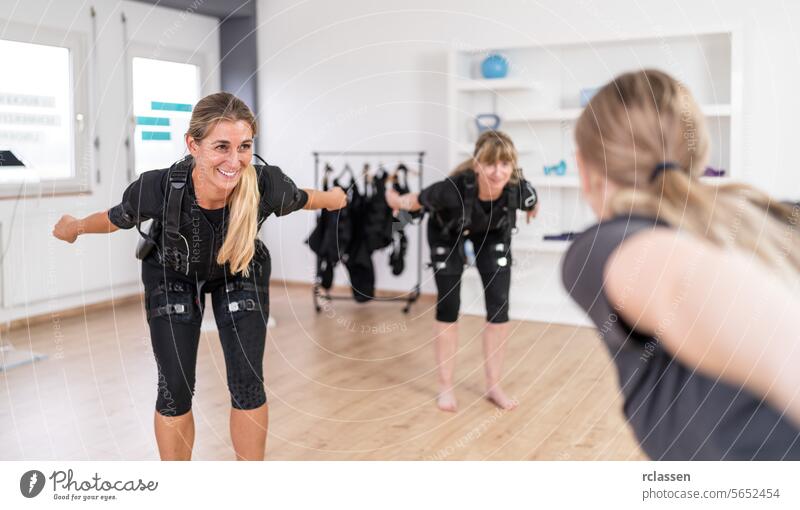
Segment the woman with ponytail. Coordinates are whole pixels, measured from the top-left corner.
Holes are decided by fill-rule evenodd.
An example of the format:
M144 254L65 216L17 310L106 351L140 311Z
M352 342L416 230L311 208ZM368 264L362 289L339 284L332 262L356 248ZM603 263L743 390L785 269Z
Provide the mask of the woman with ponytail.
M190 154L167 169L147 171L126 188L120 204L82 219L64 215L54 228L54 236L71 243L83 233L105 233L137 227L144 238L136 255L142 259L142 275L145 291L145 305L159 377L154 426L161 460L191 460L194 437L194 423L191 407L195 384L195 368L206 293L210 294L224 355L231 403L230 428L235 457L240 460L263 460L266 444L268 413L262 370L269 306L270 253L256 236L263 222L269 215L281 216L300 209L340 209L347 202L341 189L325 192L298 188L277 166L253 164L253 140L257 132L256 118L244 102L229 93L221 92L202 98L194 108L185 141ZM142 231L141 222L153 220L149 232Z
M800 239L797 227L800 212L743 183L714 186L700 180L707 163L709 144L702 114L687 87L661 71L647 70L619 76L596 93L576 123L575 134L582 191L600 222L577 237L562 261L565 288L595 323L618 369L624 412L644 451L652 458L680 460L800 459L800 415L797 336L800 329L798 290L800 271Z

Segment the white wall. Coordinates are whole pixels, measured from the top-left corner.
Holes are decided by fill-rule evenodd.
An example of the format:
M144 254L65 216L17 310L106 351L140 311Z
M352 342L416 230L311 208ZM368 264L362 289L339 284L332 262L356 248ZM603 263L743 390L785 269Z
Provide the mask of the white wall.
M125 97L122 13L127 17L128 37L131 42L150 47L154 58L170 49L202 55L210 72L203 89L204 94L219 90L219 41L216 19L185 12L131 2L94 2L97 13L97 82L94 88L94 110L88 119L96 119L100 145L91 168L100 169L101 182L96 184L92 170L91 194L0 201L0 227L2 250L7 250L2 269L4 306L0 311L0 322L105 300L139 291L139 264L133 254L137 234L133 231L118 232L110 236L85 236L71 246L50 237L53 223L64 213L81 216L116 205L127 183L124 141L130 112ZM91 44L90 4L79 0L48 1L30 0L25 2L0 2L0 38L7 21L79 33ZM16 205L13 226L11 220Z
M283 167L300 185L311 186L313 179L312 149L427 149L426 181L433 182L448 172L446 90L448 50L465 45L482 47L620 38L741 25L744 42L744 137L742 178L782 198L800 198L800 174L796 171L795 134L800 111L797 25L800 20L800 4L775 0L758 2L697 0L672 2L607 0L564 1L558 0L487 2L483 0L385 0L352 0L324 1L260 0L258 6L258 35L261 149L268 160ZM313 272L313 255L302 243L314 224L312 214L299 214L265 223L268 245L273 249L273 277L309 281ZM410 286L414 275L408 271L400 281L389 278L383 256L379 257L378 287L404 289Z

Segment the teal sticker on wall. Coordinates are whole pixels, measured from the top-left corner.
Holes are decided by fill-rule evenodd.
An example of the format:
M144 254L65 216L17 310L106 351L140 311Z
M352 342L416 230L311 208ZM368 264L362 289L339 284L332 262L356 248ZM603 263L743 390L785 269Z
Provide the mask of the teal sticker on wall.
M142 131L142 140L146 141L155 140L163 141L167 141L171 139L171 133L167 132Z
M192 104L176 103L163 102L151 101L151 109L154 110L169 111L188 112L192 111Z
M170 126L170 119L166 117L155 117L141 116L137 116L136 121L137 125L160 126Z

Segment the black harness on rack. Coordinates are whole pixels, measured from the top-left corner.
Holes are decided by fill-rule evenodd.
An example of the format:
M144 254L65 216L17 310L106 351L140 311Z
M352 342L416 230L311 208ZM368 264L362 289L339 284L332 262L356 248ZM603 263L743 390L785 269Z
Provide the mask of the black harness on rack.
M391 266L393 275L398 276L403 273L405 266L405 260L408 246L408 242L404 227L407 224L412 223L415 218L421 217L422 212L412 212L401 210L397 218L389 217L391 234L390 242L392 249L389 258L389 265ZM392 188L398 193L402 195L410 192L410 188L408 182L408 177L409 169L404 163L400 163L390 179Z

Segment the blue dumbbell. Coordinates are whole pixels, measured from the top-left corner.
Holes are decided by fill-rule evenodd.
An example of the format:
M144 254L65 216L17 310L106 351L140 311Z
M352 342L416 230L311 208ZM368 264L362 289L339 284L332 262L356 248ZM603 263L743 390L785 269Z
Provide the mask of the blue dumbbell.
M549 166L544 164L544 174L547 175L553 174L561 176L565 175L566 171L566 162L562 159L559 163L554 165Z

